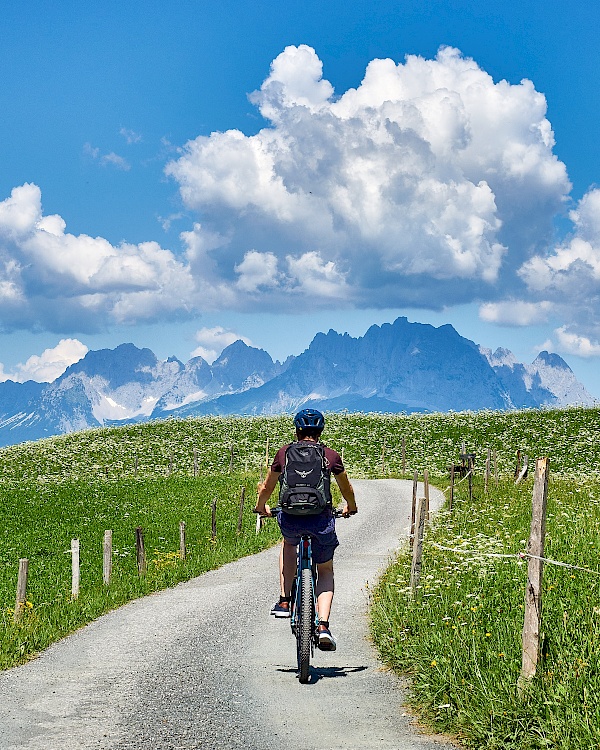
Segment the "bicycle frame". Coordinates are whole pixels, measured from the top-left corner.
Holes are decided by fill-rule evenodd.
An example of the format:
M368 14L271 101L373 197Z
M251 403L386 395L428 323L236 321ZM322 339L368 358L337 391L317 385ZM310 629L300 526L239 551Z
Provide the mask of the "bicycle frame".
M314 649L318 642L318 629L319 619L317 609L316 586L316 566L312 558L312 545L310 536L303 535L298 546L297 561L297 573L293 583L291 602L291 628L296 640L298 677L301 683L309 683L310 675L310 660L314 653Z
M312 556L312 544L310 536L303 535L298 546L297 555L297 569L292 588L291 628L294 635L296 634L296 628L301 616L301 600L302 592L300 583L302 579L302 570L306 569L310 569L311 573L312 587L313 611L314 615L311 633L313 644L316 643L318 630L319 620L317 609L316 584L316 565L313 561Z

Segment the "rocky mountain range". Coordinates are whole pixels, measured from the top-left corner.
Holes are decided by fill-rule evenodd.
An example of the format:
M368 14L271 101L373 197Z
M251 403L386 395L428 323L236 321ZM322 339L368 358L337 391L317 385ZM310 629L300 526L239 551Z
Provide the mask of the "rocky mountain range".
M500 409L594 403L594 399L577 380L569 366L559 355L541 352L531 364L520 364L508 349L487 350L460 336L450 324L438 328L398 318L394 323L371 327L363 337L356 338L333 331L317 334L306 351L281 363L273 361L268 353L238 340L226 348L212 365L199 356L184 364L175 357L160 362L151 350L123 344L112 350L91 351L52 383L0 383L0 446L86 428L168 417L239 414L244 415L291 413L304 406L314 406L326 411L396 412Z

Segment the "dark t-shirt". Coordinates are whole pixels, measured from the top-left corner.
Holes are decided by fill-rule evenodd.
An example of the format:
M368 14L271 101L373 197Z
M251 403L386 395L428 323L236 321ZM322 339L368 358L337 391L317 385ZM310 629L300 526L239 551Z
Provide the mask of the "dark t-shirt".
M324 445L325 455L326 470L335 475L338 475L345 471L340 454ZM290 444L283 446L278 450L270 469L274 472L281 473L285 465L285 453Z

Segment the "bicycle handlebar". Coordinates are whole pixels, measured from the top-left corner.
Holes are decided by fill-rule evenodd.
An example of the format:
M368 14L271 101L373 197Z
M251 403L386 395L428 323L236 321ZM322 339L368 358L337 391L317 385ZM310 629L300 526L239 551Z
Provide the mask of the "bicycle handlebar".
M349 516L345 516L342 511L338 508L332 508L331 511L334 518L346 518L350 516L355 515L358 511L349 512ZM280 506L276 506L270 509L271 515L261 515L262 518L268 518L275 517L274 514L278 512L282 512L282 508ZM254 509L253 512L258 514L259 512Z

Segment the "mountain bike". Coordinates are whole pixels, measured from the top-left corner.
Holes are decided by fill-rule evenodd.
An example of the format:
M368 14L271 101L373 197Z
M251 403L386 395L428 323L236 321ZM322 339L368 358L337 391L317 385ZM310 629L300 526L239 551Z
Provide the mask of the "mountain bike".
M292 587L291 600L291 629L296 639L298 676L301 683L307 683L309 679L310 660L314 653L314 649L318 644L318 630L319 620L316 603L316 566L312 557L312 545L310 536L303 535L298 546L297 571Z
M310 661L319 642L319 621L316 592L317 566L312 557L312 544L310 535L306 534L301 536L297 551L297 568L291 591L291 613L290 622L292 632L296 639L297 661L297 667L300 683L309 683ZM333 508L332 513L335 518L340 518L344 517L339 510ZM271 513L277 512L281 508L272 508Z

